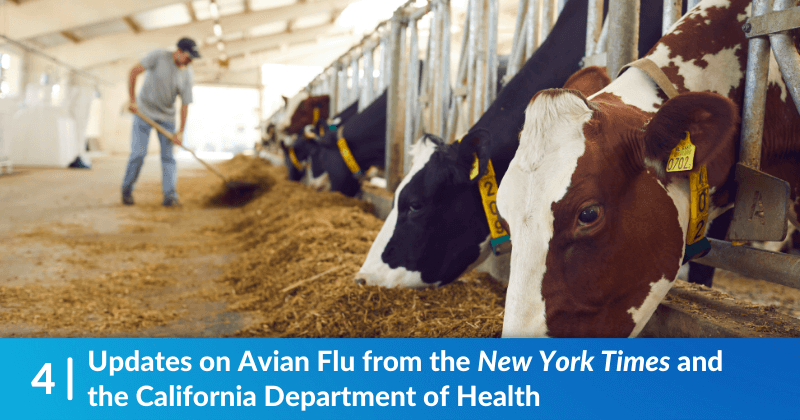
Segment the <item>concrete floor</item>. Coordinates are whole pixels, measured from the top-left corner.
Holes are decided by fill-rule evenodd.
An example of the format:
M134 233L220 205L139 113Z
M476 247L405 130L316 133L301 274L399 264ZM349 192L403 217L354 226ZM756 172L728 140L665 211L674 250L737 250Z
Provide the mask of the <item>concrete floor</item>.
M135 193L136 206L120 205L120 188L127 156L94 157L91 169L15 167L12 174L0 176L0 292L9 295L34 286L45 286L56 291L82 281L131 272L157 262L164 263L158 275L174 280L164 287L131 291L131 298L144 310L172 307L180 315L165 323L134 330L93 332L81 327L51 329L50 324L30 317L28 312L11 315L17 302L0 300L0 336L120 336L143 337L218 337L234 332L250 321L238 313L226 311L224 298L185 298L193 292L204 291L203 296L225 296L224 286L214 281L223 271L222 267L236 257L229 247L210 245L202 252L169 252L191 243L214 241L198 236L198 229L218 223L226 209L210 209L190 204L178 209L166 209L161 206L160 163L157 155L147 156ZM179 188L208 178L208 172L188 154L178 157ZM35 297L24 305L50 305L44 294L40 301ZM95 319L97 314L88 314L87 318Z

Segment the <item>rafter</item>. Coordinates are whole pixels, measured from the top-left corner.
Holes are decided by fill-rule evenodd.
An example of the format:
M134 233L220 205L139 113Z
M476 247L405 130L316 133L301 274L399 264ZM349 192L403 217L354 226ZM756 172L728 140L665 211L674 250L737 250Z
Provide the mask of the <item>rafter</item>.
M78 43L82 40L79 38L73 33L69 31L61 31L60 34L74 43Z
M143 31L140 25L130 16L126 16L122 18L122 19L129 27L134 34L137 34Z
M47 49L49 53L71 64L84 68L128 57L140 57L156 48L172 48L177 40L186 35L200 41L213 34L213 22L209 20L192 23L142 32L134 36L129 33L121 33L89 39L77 44L62 45ZM219 23L230 33L247 30L256 25L285 21L307 15L316 14L338 10L358 0L319 0L279 7L253 12L222 16Z
M291 33L285 32L282 33L226 42L226 51L229 56L237 56L249 53L255 53L278 48L283 44L293 45L305 43L314 41L323 36L334 36L346 33L346 31L338 30L333 24L326 24L302 29ZM214 57L217 53L217 49L215 45L210 45L199 50L203 57Z
M4 31L6 35L14 39L23 40L43 35L73 30L85 26L121 18L175 3L180 0L116 0L112 1L104 0L38 0L19 3L16 7L6 8L4 12L5 24Z
M190 16L192 22L197 22L198 20L196 14L196 13L192 4L192 1L186 1L184 4Z

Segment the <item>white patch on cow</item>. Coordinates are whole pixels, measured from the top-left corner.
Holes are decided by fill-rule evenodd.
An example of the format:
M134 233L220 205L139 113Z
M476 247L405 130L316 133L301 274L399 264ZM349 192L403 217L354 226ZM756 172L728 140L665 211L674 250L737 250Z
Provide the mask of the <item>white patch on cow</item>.
M563 198L568 189L579 158L585 151L584 124L591 119L592 111L582 99L573 94L564 92L556 95L542 93L527 107L525 123L520 138L520 145L499 188L498 195L498 208L501 214L509 223L514 246L511 257L510 274L502 337L548 337L548 330L545 317L545 303L542 296L542 283L546 269L545 263L550 241L553 235L553 216L550 205Z
M629 337L634 339L640 333L664 297L668 292L674 282L662 277L659 281L650 284L650 291L644 302L640 308L630 308L628 311L632 316L635 326Z
M787 92L786 86L781 74L780 68L775 58L774 53L770 47L770 54L768 74L768 81L769 85L776 85L780 88L781 92L780 100L786 104Z
M605 92L613 94L621 98L623 102L637 107L647 112L656 112L657 110L654 105L662 102L657 93L657 85L645 73L636 68L628 68L624 73L610 84L591 97L591 99L600 94Z
M729 0L704 0L699 3L690 11L684 17L693 17L698 15L702 17L708 17L708 9L713 7L722 8L727 8L731 5Z
M429 284L422 281L421 273L417 271L410 271L402 267L392 268L382 260L382 255L395 230L398 214L396 203L398 202L400 193L410 181L413 176L425 166L436 149L435 143L421 139L415 143L410 152L413 159L412 167L409 172L404 178L396 190L394 198L395 205L391 210L384 224L372 245L364 263L356 275L356 279L365 279L367 284L388 287L399 287L418 288L438 285L438 283Z
M744 75L736 53L741 48L740 44L732 48L727 48L713 54L706 54L701 59L708 63L706 69L696 65L694 57L689 61L684 61L681 56L670 58L671 50L667 45L660 43L648 57L662 68L672 64L678 67L678 74L684 78L684 87L690 91L710 91L727 97L731 89L738 88Z

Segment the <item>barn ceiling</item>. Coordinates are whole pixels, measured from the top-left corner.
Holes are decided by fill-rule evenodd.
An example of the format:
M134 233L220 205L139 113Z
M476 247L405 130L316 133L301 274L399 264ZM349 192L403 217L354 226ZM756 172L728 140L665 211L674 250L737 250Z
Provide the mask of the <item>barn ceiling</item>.
M196 40L200 46L202 58L193 62L197 81L202 83L223 71L244 71L254 69L265 63L314 65L325 67L363 37L336 20L348 6L361 0L215 0L213 5L211 0L0 0L0 33L39 50L72 66L90 71L119 63L134 62L154 48L172 49L179 38L189 36ZM517 0L505 2L511 7L500 7L511 19L511 29L501 23L501 32L513 32L513 20Z

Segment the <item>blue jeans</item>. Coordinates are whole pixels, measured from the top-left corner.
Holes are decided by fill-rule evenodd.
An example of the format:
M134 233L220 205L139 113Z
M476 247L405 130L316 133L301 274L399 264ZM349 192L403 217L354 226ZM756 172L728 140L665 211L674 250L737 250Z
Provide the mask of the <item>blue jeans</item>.
M131 139L131 154L127 166L122 186L122 192L123 196L131 195L136 181L139 175L147 150L150 132L152 127L138 116L134 116ZM165 202L173 199L177 200L176 183L177 173L176 162L173 156L173 144L170 139L158 132L161 151L162 175L162 189ZM168 122L156 121L168 131L174 131L175 122Z

